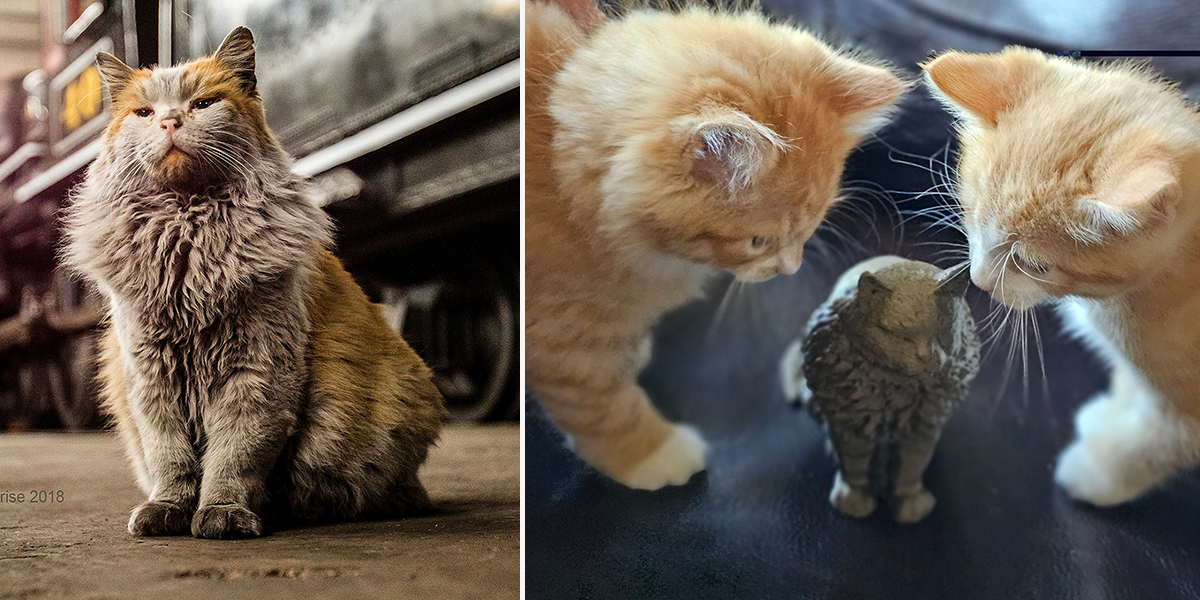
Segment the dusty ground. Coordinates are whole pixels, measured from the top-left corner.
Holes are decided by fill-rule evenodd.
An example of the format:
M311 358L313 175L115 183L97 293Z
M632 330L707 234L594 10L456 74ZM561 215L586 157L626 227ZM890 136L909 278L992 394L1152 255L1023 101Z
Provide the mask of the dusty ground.
M84 598L91 599L160 598L517 598L519 583L519 434L516 426L455 426L448 428L421 475L439 511L436 515L397 521L339 524L283 531L256 540L214 541L182 537L137 539L125 532L128 513L141 499L115 437L109 434L0 434L0 599ZM62 492L62 502L31 503L30 491ZM25 494L24 502L13 502L9 493Z

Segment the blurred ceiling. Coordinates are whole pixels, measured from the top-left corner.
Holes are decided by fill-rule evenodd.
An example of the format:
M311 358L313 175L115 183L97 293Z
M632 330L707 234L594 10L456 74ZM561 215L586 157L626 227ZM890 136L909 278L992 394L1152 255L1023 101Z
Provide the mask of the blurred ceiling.
M14 77L21 77L41 66L41 50L39 16L39 0L2 0L0 4L0 81L7 81ZM4 105L8 91L7 86L0 86L0 106Z

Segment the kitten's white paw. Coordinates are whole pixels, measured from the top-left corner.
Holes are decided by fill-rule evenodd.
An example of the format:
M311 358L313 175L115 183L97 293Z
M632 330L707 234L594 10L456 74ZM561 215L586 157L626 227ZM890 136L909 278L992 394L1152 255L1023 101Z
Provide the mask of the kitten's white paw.
M1106 424L1111 424L1112 420L1120 418L1121 408L1108 393L1102 393L1089 401L1077 410L1074 421L1077 434L1079 438L1088 438L1106 429Z
M926 489L922 489L915 493L898 498L899 503L896 509L895 518L899 523L916 523L925 518L933 509L936 503L935 497Z
M1112 506L1132 500L1140 496L1145 489L1124 484L1120 473L1093 452L1085 440L1080 440L1073 443L1060 455L1054 477L1056 482L1074 499L1098 506Z
M853 488L846 483L839 472L836 477L830 496L830 501L833 506L845 515L857 518L862 518L870 515L876 507L876 502L873 497Z
M676 425L672 434L663 445L627 475L617 480L632 489L656 490L669 485L683 485L696 473L704 470L707 447L704 441L694 428L682 425Z

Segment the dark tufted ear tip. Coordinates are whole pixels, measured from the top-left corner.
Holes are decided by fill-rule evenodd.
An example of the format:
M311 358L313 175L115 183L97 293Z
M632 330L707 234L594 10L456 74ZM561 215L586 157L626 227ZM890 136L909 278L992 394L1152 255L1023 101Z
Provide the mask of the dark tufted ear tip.
M237 26L228 34L225 41L228 42L232 40L236 40L242 42L252 44L254 43L253 35L250 29L244 26Z

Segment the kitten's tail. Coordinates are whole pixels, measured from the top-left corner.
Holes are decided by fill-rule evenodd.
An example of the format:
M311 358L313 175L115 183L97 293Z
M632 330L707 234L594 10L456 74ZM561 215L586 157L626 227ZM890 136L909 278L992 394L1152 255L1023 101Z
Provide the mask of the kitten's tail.
M782 357L780 366L781 384L787 401L791 404L796 405L807 406L811 393L807 386L807 382L802 370L803 362L802 341L797 338L787 349Z

